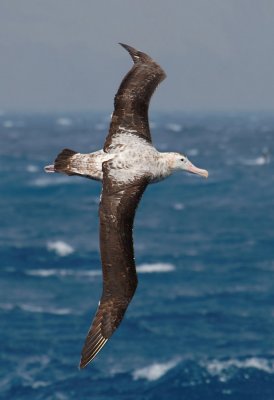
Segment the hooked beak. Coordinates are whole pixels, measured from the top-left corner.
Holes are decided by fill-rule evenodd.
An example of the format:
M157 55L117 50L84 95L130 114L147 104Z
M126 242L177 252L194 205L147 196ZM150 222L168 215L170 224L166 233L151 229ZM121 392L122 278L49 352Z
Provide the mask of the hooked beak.
M208 171L203 169L198 168L195 166L188 160L187 164L185 168L185 170L191 173L199 175L205 178L208 178Z

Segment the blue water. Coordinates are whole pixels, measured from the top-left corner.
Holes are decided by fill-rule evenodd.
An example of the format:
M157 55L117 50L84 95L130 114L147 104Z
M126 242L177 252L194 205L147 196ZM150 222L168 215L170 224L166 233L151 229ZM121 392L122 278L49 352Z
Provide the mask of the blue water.
M68 147L85 153L102 147L108 124L108 116L103 113L90 113L29 115L23 114L0 115L0 173L1 185L0 208L0 306L1 322L0 397L4 399L150 399L185 399L190 400L255 399L274 400L274 157L274 116L269 114L152 114L154 144L162 151L174 150L186 153L196 166L209 169L209 180L179 172L165 181L147 188L136 216L134 238L139 277L139 287L122 324L94 361L83 371L78 370L81 349L101 293L100 257L98 247L98 206L101 184L81 178L43 173L43 166L51 163L61 148Z

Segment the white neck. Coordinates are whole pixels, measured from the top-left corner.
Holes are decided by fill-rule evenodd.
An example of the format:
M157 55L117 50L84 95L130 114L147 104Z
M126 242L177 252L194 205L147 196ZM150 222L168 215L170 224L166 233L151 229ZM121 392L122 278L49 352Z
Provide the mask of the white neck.
M175 169L174 162L174 153L168 152L158 152L157 157L158 155L158 161L156 165L155 164L156 169L154 173L155 179L152 180L155 182L164 179L172 174L176 168Z

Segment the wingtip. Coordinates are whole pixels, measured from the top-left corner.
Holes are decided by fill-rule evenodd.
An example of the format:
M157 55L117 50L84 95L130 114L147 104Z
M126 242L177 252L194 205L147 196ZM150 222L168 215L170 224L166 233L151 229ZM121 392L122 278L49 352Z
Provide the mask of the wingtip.
M138 61L140 57L139 53L141 53L138 50L126 44L119 42L120 45L126 50L127 50L134 62Z
M86 353L85 350L85 344L84 346L81 357L79 365L79 370L81 370L85 368L88 364L92 362L102 348L106 343L108 340L109 339L102 338L92 350L91 352Z
M86 367L87 363L84 363L81 358L79 365L78 366L79 371L80 370L82 370Z
M130 46L124 43L120 42L118 44L125 48L127 51L132 51L137 52L137 50Z
M89 359L85 359L82 354L80 361L79 366L78 364L78 369L81 370L82 370L92 361L94 357Z
M134 63L140 62L153 62L153 61L150 56L149 56L145 53L138 50L126 44L119 42L120 45L126 50L127 50L131 57Z
M79 370L83 370L95 357L96 356L89 358L84 358L84 356L82 355L80 360L79 367L78 365Z

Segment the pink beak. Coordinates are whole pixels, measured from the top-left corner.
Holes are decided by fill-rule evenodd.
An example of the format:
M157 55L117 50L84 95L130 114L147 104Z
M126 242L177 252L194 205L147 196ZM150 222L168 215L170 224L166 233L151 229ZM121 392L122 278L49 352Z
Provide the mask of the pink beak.
M205 178L208 178L208 171L203 169L198 168L195 166L188 160L185 170L191 173L199 175Z

